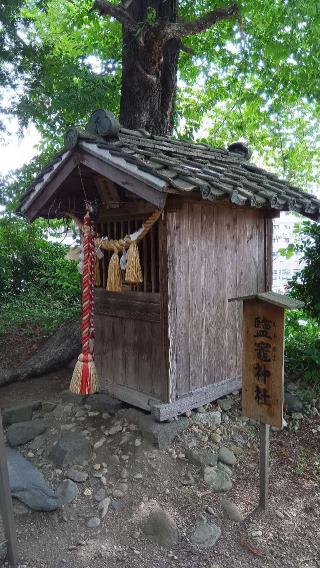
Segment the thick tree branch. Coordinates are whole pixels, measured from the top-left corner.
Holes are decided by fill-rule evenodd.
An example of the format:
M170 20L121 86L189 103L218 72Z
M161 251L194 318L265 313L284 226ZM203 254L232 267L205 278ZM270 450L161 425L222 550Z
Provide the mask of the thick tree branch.
M165 33L168 39L178 39L190 35L195 35L212 27L220 21L232 18L234 16L239 15L239 8L236 2L232 4L209 12L199 19L190 22L180 23L167 23Z
M114 18L124 25L126 29L130 32L134 34L138 34L140 27L136 21L129 15L125 8L126 4L121 6L113 4L108 1L104 0L95 0L93 6L93 10L97 11L102 15L108 15Z

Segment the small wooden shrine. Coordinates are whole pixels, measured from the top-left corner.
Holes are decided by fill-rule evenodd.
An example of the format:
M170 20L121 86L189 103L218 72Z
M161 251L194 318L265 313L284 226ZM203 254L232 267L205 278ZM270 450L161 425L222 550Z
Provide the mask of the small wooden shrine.
M72 126L65 135L65 147L42 172L23 196L19 211L31 221L37 217L84 219L86 201L93 204L97 256L95 297L95 363L102 387L118 398L152 412L158 420L164 420L225 395L240 387L242 363L242 302L228 302L229 298L250 295L270 290L272 282L272 218L278 216L280 211L296 211L311 219L319 219L320 201L250 162L248 149L241 143L232 144L228 149L213 149L207 145L150 135L147 131L122 129L114 116L107 111L99 110L92 115L84 133ZM135 240L141 269L138 281L132 283L125 270L127 247ZM115 283L110 266L119 261L121 270Z

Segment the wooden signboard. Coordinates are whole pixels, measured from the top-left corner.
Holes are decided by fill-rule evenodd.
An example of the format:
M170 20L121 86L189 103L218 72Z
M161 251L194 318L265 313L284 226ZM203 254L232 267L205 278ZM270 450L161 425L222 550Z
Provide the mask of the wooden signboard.
M259 505L262 510L266 509L268 500L269 470L269 445L270 425L281 429L283 425L284 364L284 317L285 309L295 309L303 306L302 302L270 291L260 293L250 296L230 299L229 301L238 300L243 300L243 364L242 387L242 415L260 421L260 496Z
M261 422L282 429L283 421L284 364L284 308L259 299L243 300L243 355L242 412L244 416L255 419Z

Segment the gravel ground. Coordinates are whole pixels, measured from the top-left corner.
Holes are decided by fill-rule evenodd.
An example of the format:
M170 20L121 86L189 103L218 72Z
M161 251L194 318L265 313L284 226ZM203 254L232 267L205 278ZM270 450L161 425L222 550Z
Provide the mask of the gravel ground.
M93 444L100 440L104 431L118 425L120 431L107 437L102 446L96 449L92 460L84 469L89 475L87 482L78 485L79 495L73 503L56 512L48 513L31 512L15 502L20 568L107 568L115 567L128 568L162 568L167 567L192 568L315 568L320 566L320 440L320 416L304 416L288 423L291 428L272 434L271 452L270 503L267 513L257 512L259 478L258 473L258 430L255 424L240 417L240 398L234 395L232 409L223 415L222 428L199 426L190 421L190 426L170 448L160 451L150 446L126 419L126 409L106 421L101 414L94 416L84 409L84 415L76 417L80 407L64 400L63 393L68 386L71 371L63 370L52 375L1 388L1 406L13 406L27 399L58 402L57 409L47 417L49 427L46 439L47 447L30 456L29 444L19 448L42 471L50 485L55 488L70 468L57 469L46 459L46 451L61 428L67 426L77 431L87 430ZM196 438L198 447L218 449L212 438L218 431L223 443L237 454L237 463L233 468L233 488L225 494L211 492L204 482L202 469L190 463L185 456L185 448ZM141 521L154 501L167 511L177 523L180 541L170 549L161 547L148 539L141 529ZM195 524L201 516L221 527L222 535L213 548L201 549L191 544L190 537ZM105 487L109 495L120 487L125 478L127 486L122 497L116 498L98 528L88 529L87 520L99 514L94 496L98 489ZM236 505L245 518L241 523L232 522L223 514L222 499L226 496ZM105 486L99 476L104 469ZM216 410L217 404L208 409ZM292 429L296 423L299 430Z

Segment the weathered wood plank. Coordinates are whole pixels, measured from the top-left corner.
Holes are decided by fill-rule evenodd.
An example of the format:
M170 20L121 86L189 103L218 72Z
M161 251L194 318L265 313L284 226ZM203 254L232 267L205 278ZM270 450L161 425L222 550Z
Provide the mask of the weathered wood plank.
M187 411L209 403L234 391L240 388L241 384L241 378L229 378L227 380L198 389L192 393L179 399L172 403L166 404L154 405L152 409L152 413L156 420L161 421L167 420L184 413Z
M190 307L189 303L190 299L189 282L189 248L190 244L189 223L189 206L186 202L182 209L176 212L176 236L174 246L174 260L176 267L176 316L177 368L176 397L190 391L190 360L189 329L192 324L190 317ZM170 280L170 273L168 277Z
M201 261L204 267L203 304L203 317L201 338L202 344L202 378L204 387L209 385L214 381L215 371L215 331L215 324L213 316L215 297L215 278L214 280L216 258L215 235L216 231L215 224L215 209L203 203L202 212L202 226L203 234L206 245L202 247Z
M189 245L185 253L181 252L182 260L188 253L189 257L189 284L188 288L189 302L189 322L186 322L189 329L189 356L190 374L188 391L191 391L202 386L203 382L202 372L203 364L203 358L202 331L205 306L203 302L204 272L204 267L202 254L202 250L206 242L202 230L202 204L194 203L190 203L188 209L188 223ZM182 275L181 281L185 280Z
M106 391L114 397L127 403L147 411L151 411L152 407L155 405L161 404L161 401L157 399L131 388L121 385L107 385Z
M112 165L107 163L99 157L84 152L80 152L79 155L80 162L98 173L130 191L141 198L161 209L164 207L166 200L166 193L154 188L141 179L136 179L130 174L119 169Z
M216 250L214 272L214 279L215 299L213 313L213 321L215 322L214 333L214 349L215 353L214 374L214 382L219 382L227 377L226 373L227 361L227 339L226 335L227 331L227 302L226 283L229 276L226 265L227 244L226 239L226 224L230 215L230 209L221 208L217 213L215 217L216 231L216 237L215 244Z
M265 290L268 291L272 290L272 283L273 261L272 253L273 245L272 241L273 235L273 222L272 218L266 218L265 221L265 262L266 282L266 286Z
M176 251L178 244L177 216L176 212L166 213L167 225L166 223L167 243L166 251L167 257L167 269L168 303L167 313L168 321L168 328L167 332L168 338L168 401L173 402L176 398L177 374L177 359L178 343L177 320L177 290L178 282L177 278ZM163 281L161 277L160 282L161 288L163 285Z
M237 259L237 213L235 209L230 209L230 213L226 219L225 228L225 234L226 248L225 253L226 275L226 299L232 298L237 289L237 275L236 271ZM226 318L226 349L227 353L226 362L226 377L237 376L237 359L238 337L240 332L239 319L239 308L238 303L231 303L227 301L226 306L227 313Z
M96 349L95 358L98 375L102 386L118 385L126 386L164 401L167 401L167 384L163 369L163 353L161 324L150 321L144 321L99 315L95 315Z
M147 294L136 292L108 292L102 289L95 289L95 313L98 315L103 315L129 319L136 319L149 321L160 322L160 294Z
M46 207L48 203L53 197L62 184L64 183L77 166L79 162L79 155L76 153L71 156L55 169L47 183L28 205L28 209L27 216L30 221L33 221L36 217L40 215L42 209Z
M265 248L265 219L262 213L257 216L257 238L258 242L257 273L257 290L260 292L266 291L266 271Z
M164 393L163 400L169 403L171 388L170 390L169 367L169 344L168 321L168 263L167 240L167 216L165 211L158 222L159 238L159 281L160 303L161 344L162 344L163 355L161 359L161 376L164 383ZM155 342L153 344L155 347Z
M136 200L132 203L121 203L121 207L117 208L111 208L101 207L98 212L99 216L98 218L100 222L119 220L121 221L126 220L129 218L140 219L146 220L155 210L155 206L142 200Z

